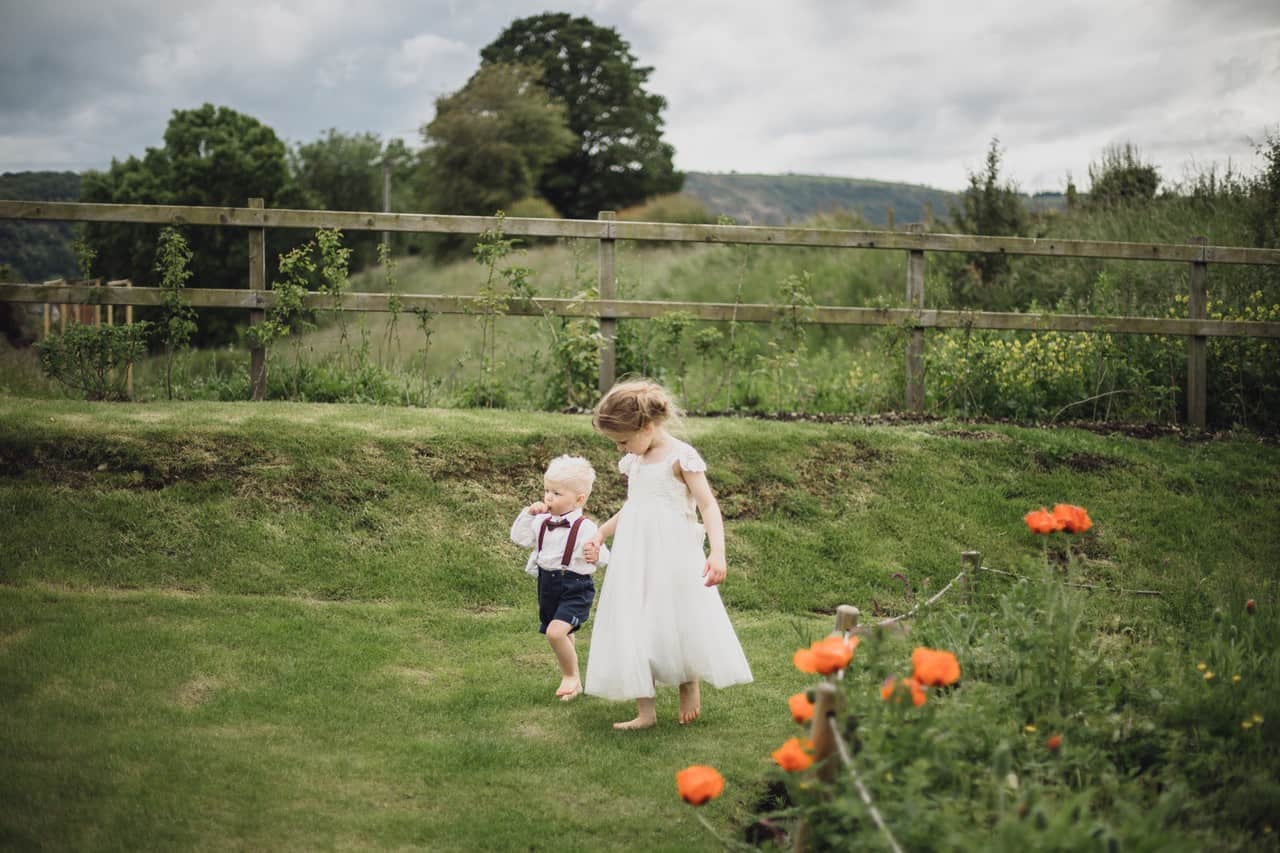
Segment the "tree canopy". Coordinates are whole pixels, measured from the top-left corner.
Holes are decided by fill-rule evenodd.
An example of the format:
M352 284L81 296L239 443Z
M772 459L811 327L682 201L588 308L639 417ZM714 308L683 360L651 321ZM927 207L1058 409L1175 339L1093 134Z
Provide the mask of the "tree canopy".
M1002 182L1000 171L1002 153L997 139L992 138L989 146L983 171L969 174L969 185L962 194L960 206L952 209L952 226L960 233L994 236L1021 236L1027 233L1031 224L1031 218L1016 186L1010 182ZM959 302L977 307L998 310L1007 309L1007 294L1001 294L997 286L1009 273L1010 257L1000 254L973 254L966 257L967 267L964 273L952 278L953 295Z
M444 213L487 214L509 207L512 202L534 195L546 165L573 148L575 137L568 128L564 105L552 99L540 82L537 68L502 63L482 66L460 91L438 98L436 117L421 129L426 146L421 156L428 176L426 193L431 210Z
M627 43L614 28L598 26L588 18L548 13L514 21L499 37L480 52L484 64L515 63L534 65L542 70L542 81L552 96L566 104L569 128L577 139L575 148L548 165L539 182L540 193L568 218L595 218L599 210L625 208L652 196L679 191L684 177L673 168L674 147L662 141L664 98L644 90L652 68L639 66Z
M254 118L227 108L207 104L193 110L175 110L165 131L163 148L148 148L144 156L113 161L107 172L89 171L83 175L82 200L88 202L245 206L249 197L262 196L267 207L284 205L291 197L285 146L272 129ZM158 227L133 224L88 223L85 227L85 241L98 253L93 274L153 283ZM194 255L192 287L247 288L247 236L242 229L192 229L187 237ZM237 317L228 312L209 312L201 319L198 344L228 339Z
M1088 204L1093 207L1104 207L1147 202L1155 197L1160 181L1158 169L1154 166L1143 162L1137 147L1129 143L1107 147L1103 153L1100 161L1090 164L1088 171L1090 182Z

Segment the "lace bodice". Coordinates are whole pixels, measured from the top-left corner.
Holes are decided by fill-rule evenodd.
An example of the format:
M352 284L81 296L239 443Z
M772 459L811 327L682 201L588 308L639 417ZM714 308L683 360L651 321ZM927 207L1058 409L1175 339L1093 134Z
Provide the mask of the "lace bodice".
M684 472L701 472L706 470L705 462L693 447L673 438L672 445L658 462L644 462L633 454L627 454L619 461L619 471L628 477L627 503L638 502L647 506L668 507L697 524L696 504L687 485L676 477L673 471L673 464L678 462Z

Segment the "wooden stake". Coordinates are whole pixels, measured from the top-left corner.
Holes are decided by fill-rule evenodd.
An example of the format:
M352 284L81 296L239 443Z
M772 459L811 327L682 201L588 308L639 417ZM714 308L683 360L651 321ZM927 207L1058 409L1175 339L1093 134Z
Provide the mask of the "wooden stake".
M616 319L602 317L600 321L600 330L603 340L600 353L599 372L599 390L602 395L613 386L616 376ZM600 300L613 300L616 294L616 241L610 236L599 239L598 264L598 294ZM599 211L598 219L606 223L606 233L612 235L612 227L616 219L616 211Z

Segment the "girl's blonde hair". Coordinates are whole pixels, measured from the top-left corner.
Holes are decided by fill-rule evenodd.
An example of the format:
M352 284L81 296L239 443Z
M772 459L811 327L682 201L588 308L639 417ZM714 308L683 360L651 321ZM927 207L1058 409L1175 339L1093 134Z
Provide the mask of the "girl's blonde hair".
M678 420L682 413L670 392L658 383L646 378L637 378L616 384L606 393L593 410L593 424L599 432L617 435L631 435L651 424L658 426Z

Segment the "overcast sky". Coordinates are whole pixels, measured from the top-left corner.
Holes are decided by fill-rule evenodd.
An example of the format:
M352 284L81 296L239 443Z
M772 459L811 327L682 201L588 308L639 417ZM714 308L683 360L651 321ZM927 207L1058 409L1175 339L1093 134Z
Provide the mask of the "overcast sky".
M418 128L433 117L435 98L459 88L479 65L479 51L516 18L554 11L582 14L621 33L641 65L653 67L648 90L666 97L665 132L680 170L818 174L910 182L957 190L979 169L992 136L1005 148L1005 175L1027 191L1062 190L1069 172L1086 189L1088 167L1108 145L1132 141L1168 182L1215 163L1253 174L1261 165L1254 146L1280 125L1280 0L1024 2L912 2L908 0L561 0L555 4L520 0L276 0L0 0L0 171L103 169L112 161L159 146L171 112L211 102L253 115L290 143L312 141L330 127L420 143Z

